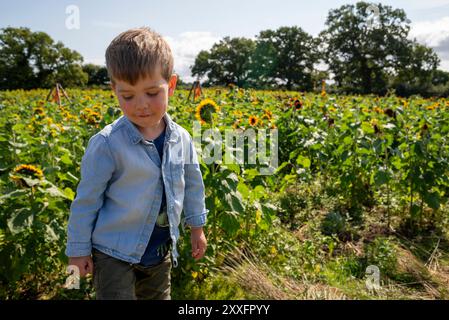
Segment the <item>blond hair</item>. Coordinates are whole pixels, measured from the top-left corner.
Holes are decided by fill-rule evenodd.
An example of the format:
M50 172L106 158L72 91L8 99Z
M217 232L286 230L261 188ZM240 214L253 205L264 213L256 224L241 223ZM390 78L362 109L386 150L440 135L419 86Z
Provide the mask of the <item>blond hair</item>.
M167 42L163 39L161 35L146 27L131 29L120 34L111 42L106 51L106 65L111 82L118 80L126 82L133 85L142 77L154 75L155 70L160 67L162 77L168 82L173 72L173 67L174 63L171 50Z

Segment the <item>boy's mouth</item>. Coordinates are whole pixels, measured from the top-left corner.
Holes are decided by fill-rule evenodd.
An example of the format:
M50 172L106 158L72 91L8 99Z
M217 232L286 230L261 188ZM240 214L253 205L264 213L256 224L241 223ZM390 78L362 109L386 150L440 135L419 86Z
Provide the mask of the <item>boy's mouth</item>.
M152 116L149 114L146 115L138 115L138 117L144 118Z

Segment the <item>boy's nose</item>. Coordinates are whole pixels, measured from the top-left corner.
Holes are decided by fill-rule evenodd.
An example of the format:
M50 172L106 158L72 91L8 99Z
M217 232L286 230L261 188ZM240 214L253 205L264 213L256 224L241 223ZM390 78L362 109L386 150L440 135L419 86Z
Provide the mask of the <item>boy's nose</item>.
M138 111L142 111L149 110L150 108L149 102L144 97L142 98L141 98L137 101L136 108Z

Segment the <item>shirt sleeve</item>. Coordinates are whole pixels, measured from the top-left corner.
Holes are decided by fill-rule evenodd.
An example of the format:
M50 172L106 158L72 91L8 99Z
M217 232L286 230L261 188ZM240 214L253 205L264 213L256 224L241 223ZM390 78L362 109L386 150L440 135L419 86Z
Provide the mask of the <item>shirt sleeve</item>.
M77 188L77 194L70 207L70 215L68 223L68 234L66 252L67 256L72 257L87 256L91 254L92 245L91 238L99 210L103 204L105 191L114 171L115 165L113 157L107 139L102 135L98 133L91 137L81 162L81 178Z
M188 153L190 159L186 159L186 163L184 164L185 192L183 207L184 207L184 214L183 227L186 225L192 227L200 227L206 225L208 211L205 206L205 188L196 151L192 139L189 134Z

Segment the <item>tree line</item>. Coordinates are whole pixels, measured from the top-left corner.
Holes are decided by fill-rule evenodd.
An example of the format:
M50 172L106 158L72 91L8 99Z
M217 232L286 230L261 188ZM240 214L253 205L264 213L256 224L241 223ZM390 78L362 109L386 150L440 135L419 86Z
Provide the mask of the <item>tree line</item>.
M409 39L410 23L404 10L378 4L359 2L354 5L344 5L329 12L325 24L325 28L317 37L313 37L298 26L281 27L276 30L264 30L257 35L255 40L239 37L234 38L226 37L207 51L201 51L196 58L191 70L194 76L207 78L205 85L224 85L232 83L241 87L272 88L309 91L320 87L321 80L332 80L334 90L339 93L374 94L383 95L393 90L399 95L406 96L413 94L449 96L449 73L438 69L440 59L432 49ZM379 16L370 20L370 8L375 5L379 10Z
M329 11L325 24L325 29L315 38L298 26L287 26L272 30L263 30L257 35L255 40L239 37L234 38L226 37L207 50L200 51L191 67L192 75L204 80L203 86L223 86L233 84L245 88L298 90L305 91L321 90L321 81L332 83L331 89L337 93L374 94L383 95L391 91L402 96L415 94L449 96L449 73L438 69L440 59L432 49L409 39L410 23L404 10L366 2L359 2L354 5L345 5ZM109 80L106 68L92 64L84 64L81 54L64 46L62 42L54 42L49 35L43 32L32 32L29 28L0 28L0 90L21 88L26 89L52 87L57 81L66 87L106 86ZM379 10L379 15L373 20L369 9L375 5Z
M43 32L33 32L28 28L18 28L8 27L0 30L0 90L11 89L21 89L48 88L53 86L58 82L67 87L91 85L103 85L107 83L108 77L106 68L92 64L82 64L83 58L81 54L64 46L63 42L56 42L47 34Z

